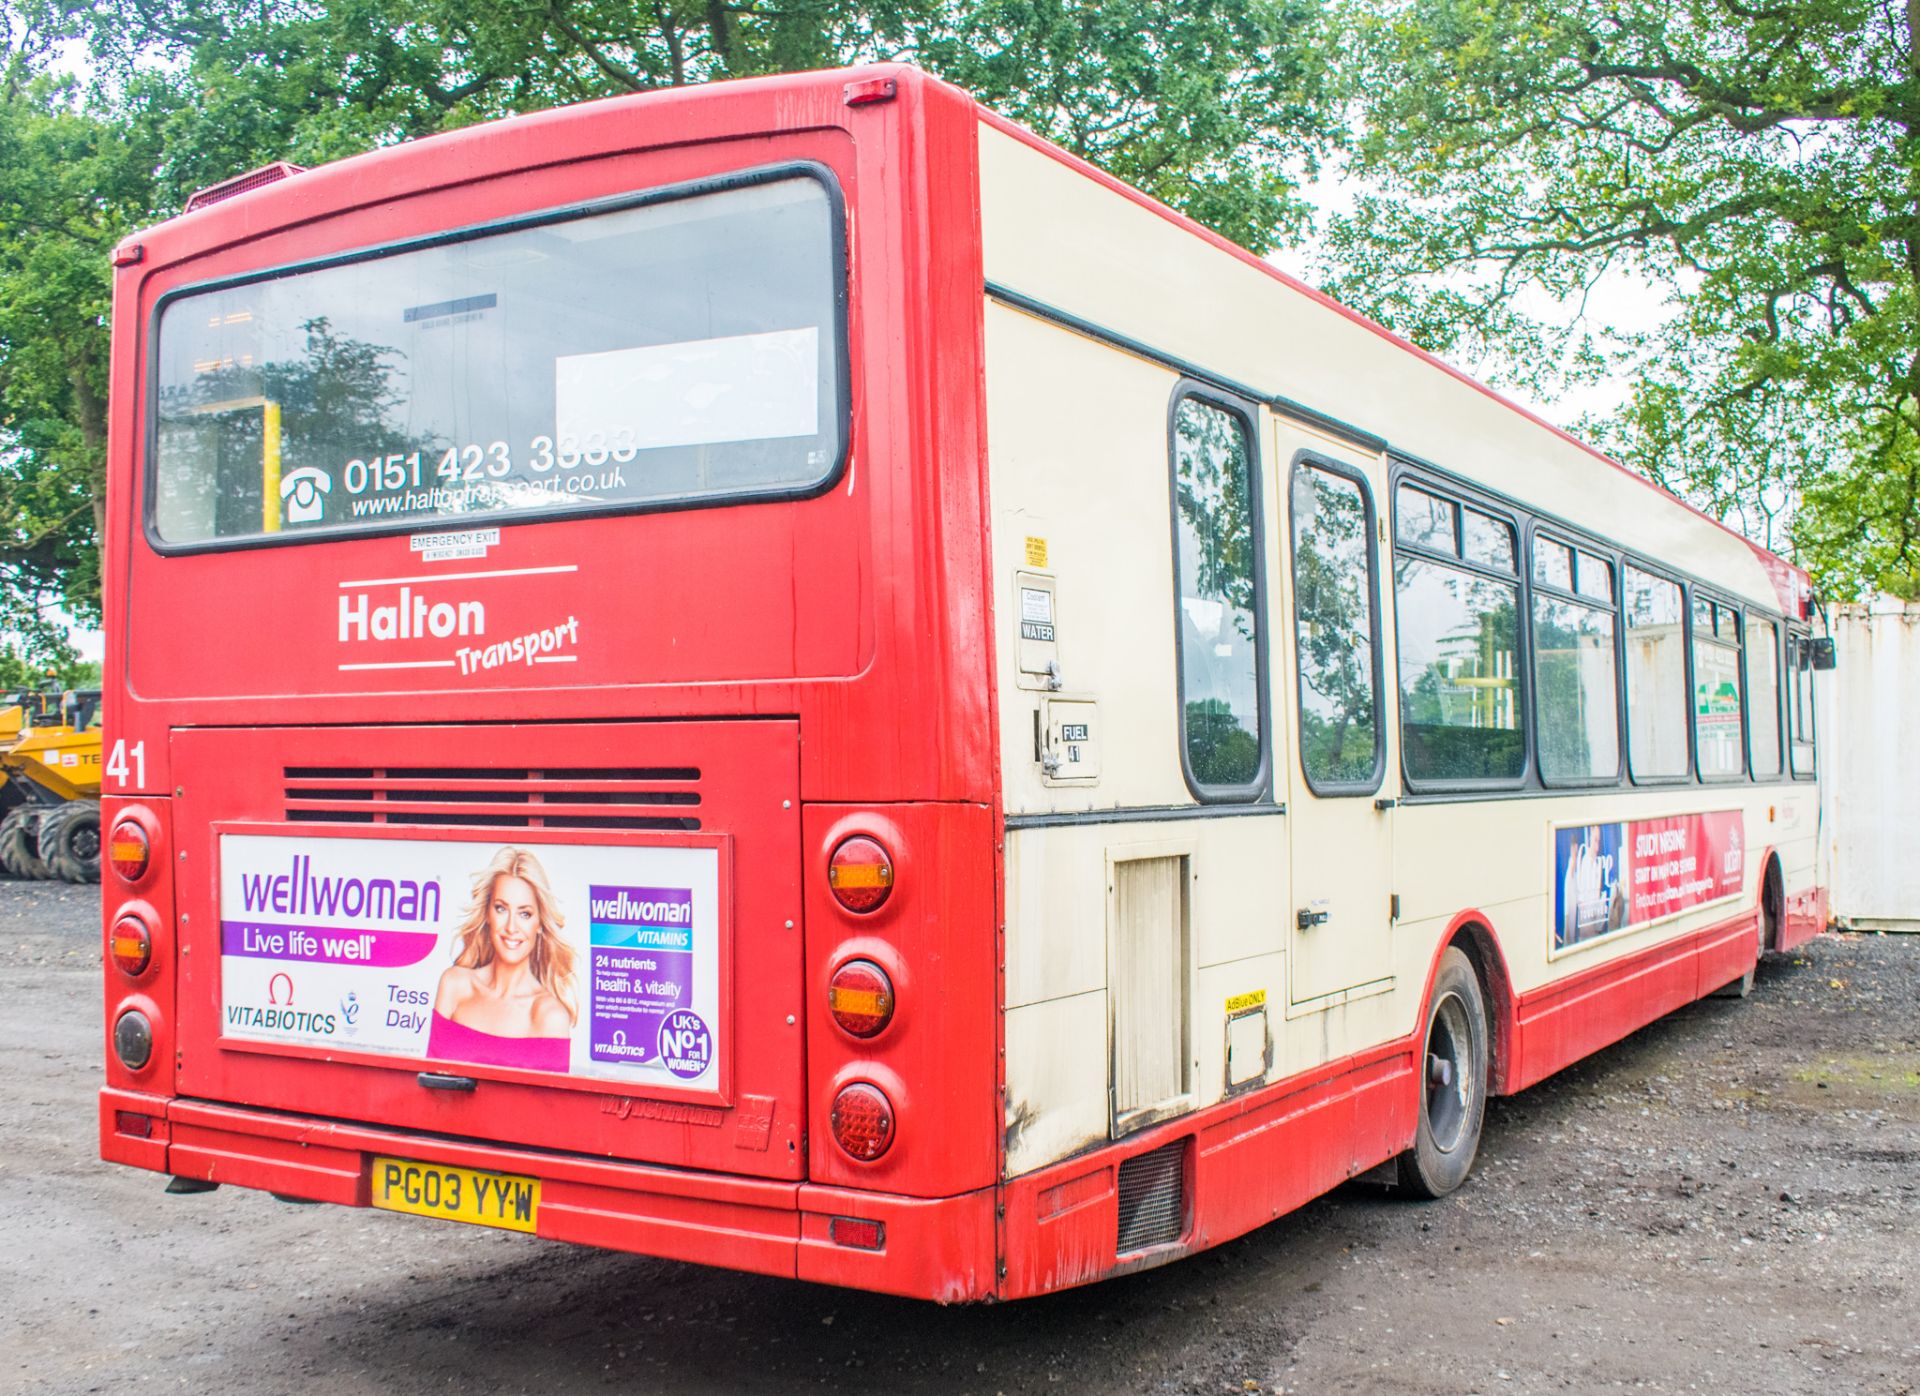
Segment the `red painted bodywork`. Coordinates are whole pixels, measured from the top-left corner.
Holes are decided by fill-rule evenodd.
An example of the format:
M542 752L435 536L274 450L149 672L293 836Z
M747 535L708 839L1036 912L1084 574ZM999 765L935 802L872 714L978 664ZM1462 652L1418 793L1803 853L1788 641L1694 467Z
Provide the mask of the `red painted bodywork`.
M105 574L109 739L144 751L143 777L105 799L105 821L135 810L154 839L153 868L136 888L106 873L105 923L138 900L156 923L154 964L136 981L106 967L107 1025L132 1004L155 1020L154 1060L137 1074L108 1059L100 1106L102 1157L134 1166L349 1205L368 1206L375 1153L541 1177L540 1234L557 1239L941 1300L1028 1296L1171 1260L1254 1228L1408 1147L1418 1113L1418 1040L1401 1038L1004 1183L1004 897L985 493L982 300L975 104L910 69L884 67L855 74L872 100L848 104L848 73L800 75L602 102L449 134L288 177L147 230L117 271ZM851 455L835 486L812 500L504 525L484 569L554 569L487 596L503 634L577 616L583 652L560 683L503 668L456 680L338 669L337 604L343 581L428 576L405 535L166 558L150 548L141 525L146 335L158 296L183 286L597 197L800 158L829 167L847 202ZM726 1011L734 1073L708 1098L659 1102L591 1082L485 1067L472 1094L421 1091L408 1062L220 1039L216 831L289 829L312 836L431 837L431 826L289 824L288 767L491 767L689 766L701 770L701 836L724 848L733 888ZM1516 998L1484 916L1464 911L1453 928L1482 958L1494 1015L1495 1089L1518 1089L1740 972L1753 947L1751 916ZM1117 1170L1125 1159L1172 1142L1183 1147L1189 1224L1177 1243L1116 1255ZM898 995L894 1021L871 1041L849 1038L824 1011L833 967L855 955L882 963ZM886 906L865 917L841 909L825 883L830 850L856 832L886 844L898 877ZM840 1153L827 1126L834 1093L854 1079L881 1087L899 1116L894 1146L870 1164ZM643 843L670 835L533 829L527 841ZM878 1250L834 1243L834 1217L882 1222ZM1782 936L1789 945L1820 907L1792 900Z

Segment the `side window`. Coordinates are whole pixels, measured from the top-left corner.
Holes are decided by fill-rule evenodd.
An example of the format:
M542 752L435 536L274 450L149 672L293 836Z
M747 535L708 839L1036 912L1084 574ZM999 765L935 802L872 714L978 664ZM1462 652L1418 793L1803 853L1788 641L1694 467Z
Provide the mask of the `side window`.
M1816 761L1813 686L1814 673L1806 634L1789 636L1788 674L1790 689L1790 754L1792 775L1797 778L1812 778L1816 773Z
M1782 772L1779 670L1780 645L1778 627L1772 622L1751 615L1748 619L1745 651L1749 707L1748 727L1750 767L1755 779L1776 779Z
M1737 777L1744 771L1740 615L1724 604L1696 596L1693 608L1694 716L1697 767L1702 779Z
M1172 465L1176 526L1175 549L1184 763L1190 785L1202 799L1252 798L1264 787L1266 744L1262 719L1258 520L1252 469L1254 453L1248 417L1224 405L1185 392L1175 400L1172 427Z
M1625 623L1629 769L1636 781L1685 777L1688 773L1687 685L1681 590L1677 584L1627 564L1623 569Z
M1616 781L1620 772L1620 752L1613 563L1542 535L1533 540L1533 640L1538 759L1542 780L1548 784Z
M1293 467L1291 498L1301 765L1309 786L1317 793L1370 793L1379 786L1384 745L1380 721L1379 662L1375 639L1377 610L1371 502L1361 479L1303 460Z
M1503 519L1410 485L1401 485L1396 498L1395 592L1403 763L1410 782L1516 785L1525 775L1527 756L1519 689L1519 590L1512 525Z

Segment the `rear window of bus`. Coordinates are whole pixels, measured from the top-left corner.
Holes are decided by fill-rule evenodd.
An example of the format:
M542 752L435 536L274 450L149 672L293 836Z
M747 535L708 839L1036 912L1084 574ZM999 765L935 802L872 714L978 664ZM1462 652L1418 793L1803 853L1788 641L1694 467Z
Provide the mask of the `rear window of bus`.
M824 488L837 474L845 443L844 260L838 193L823 170L785 167L519 219L169 296L156 313L149 515L157 545L182 548L802 495Z

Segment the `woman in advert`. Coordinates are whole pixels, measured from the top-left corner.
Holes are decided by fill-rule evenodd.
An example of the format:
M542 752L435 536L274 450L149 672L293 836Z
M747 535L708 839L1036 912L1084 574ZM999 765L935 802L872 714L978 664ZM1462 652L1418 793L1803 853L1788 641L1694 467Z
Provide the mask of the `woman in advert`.
M564 923L542 863L527 849L504 847L474 880L473 901L455 934L456 958L438 981L427 1055L440 1059L561 1072L568 1069L571 1030L577 1019L574 985L575 952L560 935Z

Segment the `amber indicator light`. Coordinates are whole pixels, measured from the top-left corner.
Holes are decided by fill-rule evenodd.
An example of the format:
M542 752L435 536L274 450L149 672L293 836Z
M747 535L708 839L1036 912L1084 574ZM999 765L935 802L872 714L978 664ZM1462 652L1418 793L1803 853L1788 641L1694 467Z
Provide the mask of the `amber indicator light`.
M837 902L846 910L859 914L870 913L880 908L890 895L894 885L894 871L890 854L878 841L866 836L855 836L845 840L836 847L830 859L828 874L829 885Z
M114 924L109 936L109 953L117 968L130 977L136 977L144 972L151 962L152 940L150 931L139 918L130 915L119 918Z
M853 1036L864 1039L877 1035L889 1024L894 1011L895 999L891 981L882 968L870 960L856 959L843 964L835 971L828 988L828 1007L836 1024Z
M108 841L108 861L118 876L130 885L138 882L147 872L151 857L151 845L145 829L136 820L122 819L113 826Z

